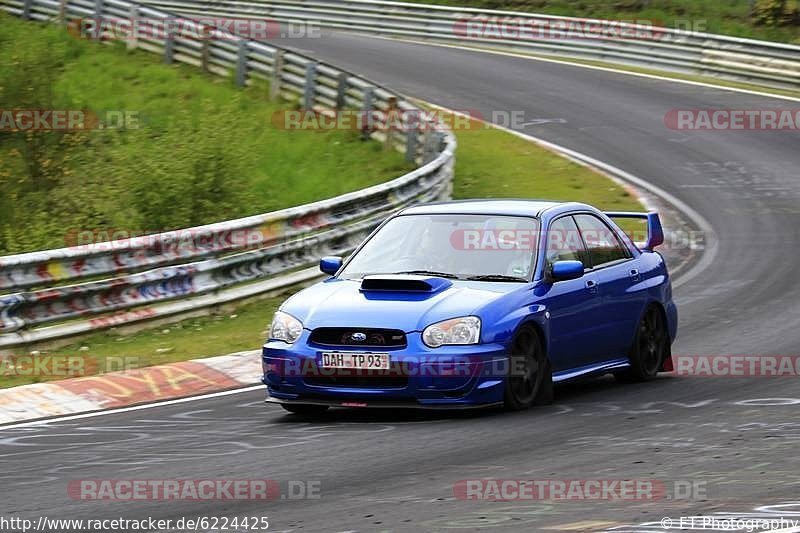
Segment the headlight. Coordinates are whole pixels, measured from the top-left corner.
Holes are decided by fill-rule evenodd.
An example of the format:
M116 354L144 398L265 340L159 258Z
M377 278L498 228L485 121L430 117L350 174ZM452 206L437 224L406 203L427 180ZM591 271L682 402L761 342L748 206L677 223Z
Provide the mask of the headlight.
M428 346L433 348L445 345L459 345L478 344L480 336L480 318L472 316L467 316L444 321L433 324L424 329L422 336L423 342Z
M294 343L301 335L303 327L302 323L294 317L281 311L277 311L274 315L270 330L269 339L280 340L290 344Z

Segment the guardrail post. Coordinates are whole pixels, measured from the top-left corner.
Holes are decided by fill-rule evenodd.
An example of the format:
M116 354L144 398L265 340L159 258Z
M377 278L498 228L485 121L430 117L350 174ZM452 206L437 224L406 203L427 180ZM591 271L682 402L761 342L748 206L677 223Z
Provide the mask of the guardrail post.
M387 110L384 123L385 129L384 149L388 150L392 148L392 143L394 135L394 122L400 117L397 117L397 99L394 95L387 98Z
M209 70L209 60L210 54L209 50L210 30L206 25L199 25L199 33L201 44L201 69L208 74Z
M336 109L339 110L343 109L346 105L346 94L347 90L348 74L344 72L340 72L337 77L337 86L336 105Z
M139 4L131 4L129 11L129 17L131 25L131 32L126 42L126 48L130 50L136 49L138 45L138 29L139 23L138 19L139 15Z
M103 0L95 0L94 13L97 25L102 29L102 21L104 4ZM97 37L99 38L103 36L101 32Z
M66 24L67 20L66 13L67 4L68 0L59 0L59 8L57 18L58 16L58 23L62 25Z
M273 62L272 75L270 81L270 99L273 101L277 101L280 97L284 56L285 51L282 49L276 49L273 58Z
M444 139L444 133L439 131L427 130L426 131L423 147L423 164L426 164L435 159L439 150L440 150Z
M315 62L310 62L306 64L304 95L304 102L303 107L307 110L312 110L314 106L316 94L316 84L317 66Z
M364 87L363 93L362 114L363 114L362 135L363 139L368 139L371 135L373 128L373 118L372 113L375 88L371 86Z
M242 87L246 86L247 72L248 46L246 39L240 39L238 44L235 82L237 86Z
M167 25L167 32L165 36L164 47L164 62L168 64L172 64L174 59L174 31L171 25Z
M418 138L420 125L416 123L407 126L406 136L405 157L405 161L413 164L416 160L418 142Z
M437 157L439 151L442 150L445 137L444 132L440 131L433 131L431 136L432 140L432 146L431 161Z
M25 19L29 19L32 17L30 16L32 0L25 0L23 1L22 10L22 18Z

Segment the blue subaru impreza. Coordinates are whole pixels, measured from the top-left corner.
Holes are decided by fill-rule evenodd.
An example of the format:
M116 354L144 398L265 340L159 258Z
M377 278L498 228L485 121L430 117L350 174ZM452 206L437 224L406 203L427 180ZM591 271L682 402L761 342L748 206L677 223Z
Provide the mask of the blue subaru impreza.
M677 314L665 261L654 248L663 242L663 233L657 213L603 213L586 204L523 200L479 200L420 205L404 209L381 224L345 262L339 257L323 257L319 268L331 277L290 297L275 314L263 352L264 383L268 386L268 399L295 413L314 414L332 406L452 408L500 406L515 410L553 401L553 384L586 376L612 373L623 380L642 381L671 368L670 348L677 331ZM639 246L613 222L611 218L640 218L647 226L646 242Z

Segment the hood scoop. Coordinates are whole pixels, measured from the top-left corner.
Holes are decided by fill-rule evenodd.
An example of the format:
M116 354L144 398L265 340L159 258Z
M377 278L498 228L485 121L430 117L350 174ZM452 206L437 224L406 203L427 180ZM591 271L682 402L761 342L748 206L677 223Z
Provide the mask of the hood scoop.
M434 293L450 287L452 284L451 280L434 276L410 275L398 274L390 275L375 275L365 276L361 283L360 290L363 292L397 292L420 293Z

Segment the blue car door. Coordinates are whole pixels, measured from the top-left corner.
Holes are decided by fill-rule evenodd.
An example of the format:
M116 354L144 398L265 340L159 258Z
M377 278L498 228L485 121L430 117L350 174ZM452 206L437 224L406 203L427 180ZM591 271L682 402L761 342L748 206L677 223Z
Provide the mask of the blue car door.
M599 279L596 273L589 271L582 277L577 279L546 283L540 288L541 294L547 297L547 308L550 314L549 327L549 355L555 372L579 367L589 363L598 355L594 340L597 334L598 322L598 315L601 311L601 301L599 293ZM547 251L545 269L549 268L556 260L580 260L587 266L588 257L577 227L571 216L567 215L551 221L547 236Z
M600 218L592 214L579 214L574 217L588 251L591 267L591 271L597 275L601 303L603 312L599 316L600 321L598 339L603 348L598 360L604 360L626 356L631 348L639 318L646 302L646 293L642 290L637 290L640 280L638 262L620 240L614 231Z

